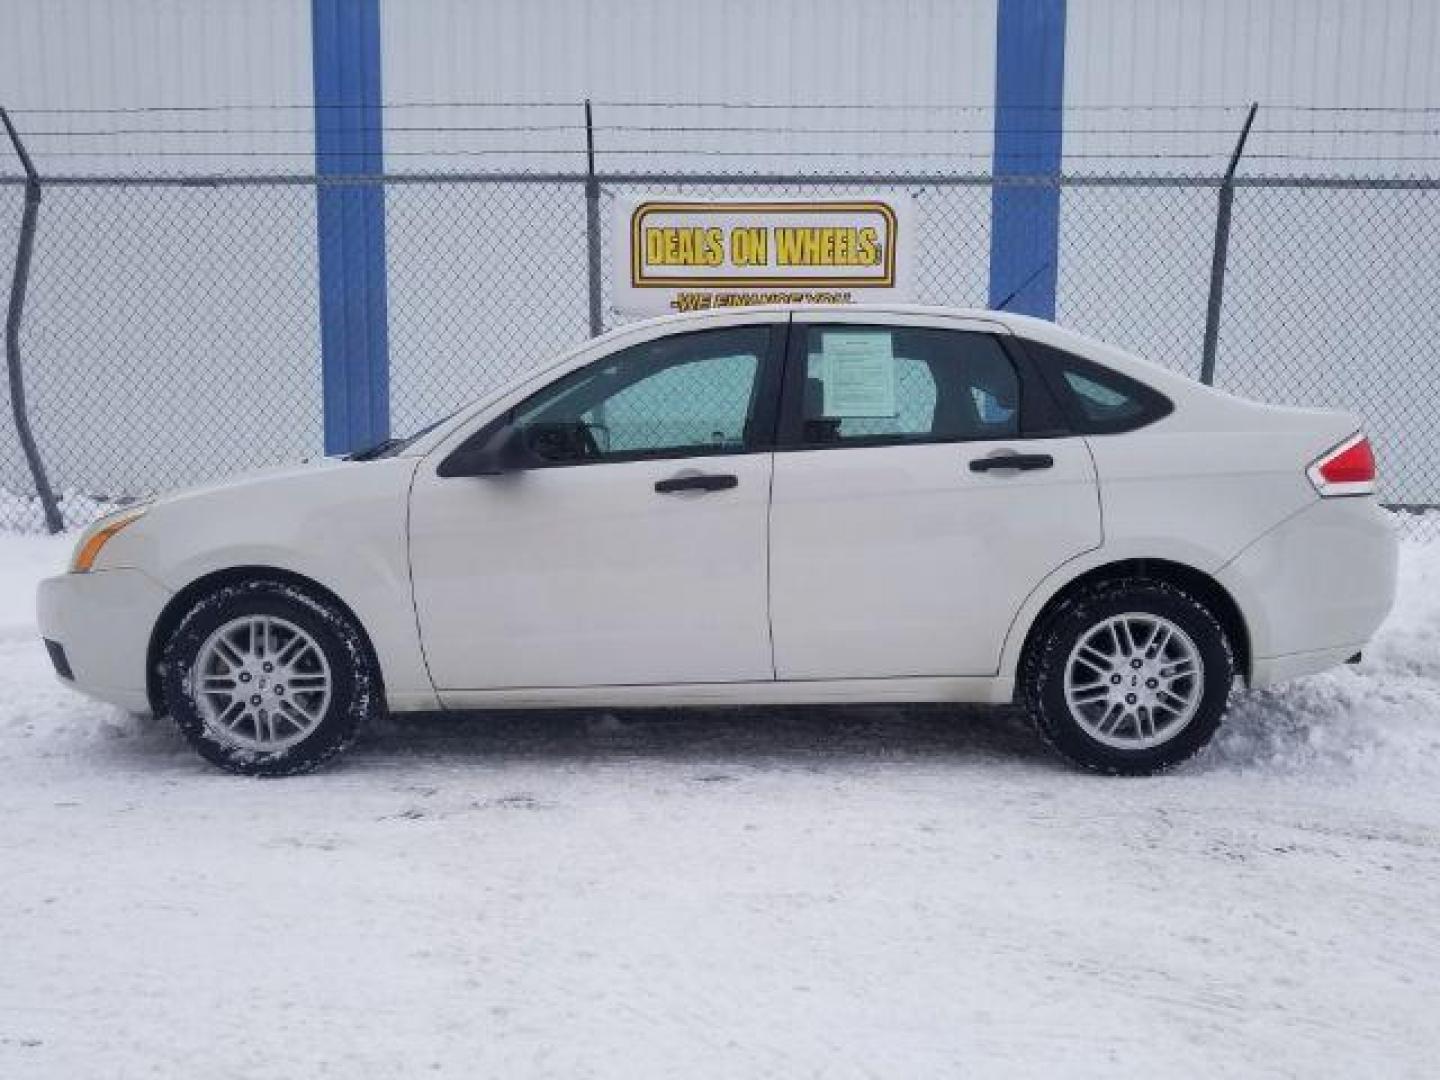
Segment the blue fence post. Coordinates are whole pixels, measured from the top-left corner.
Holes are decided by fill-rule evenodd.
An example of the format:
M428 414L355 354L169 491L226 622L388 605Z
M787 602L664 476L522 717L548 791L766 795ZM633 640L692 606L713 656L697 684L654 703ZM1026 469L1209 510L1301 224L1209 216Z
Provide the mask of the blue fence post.
M377 184L322 183L317 188L318 264L324 412L324 445L326 454L342 453L378 442L389 434L389 382L384 189ZM316 171L322 177L379 175L384 171L379 0L312 0L312 27Z
M1059 188L1054 182L1026 183L1022 179L1056 177L1061 171L1066 0L998 0L994 153L992 203L989 305L1053 320L1055 312L1059 230ZM1004 183L1004 178L1022 178L1021 183Z

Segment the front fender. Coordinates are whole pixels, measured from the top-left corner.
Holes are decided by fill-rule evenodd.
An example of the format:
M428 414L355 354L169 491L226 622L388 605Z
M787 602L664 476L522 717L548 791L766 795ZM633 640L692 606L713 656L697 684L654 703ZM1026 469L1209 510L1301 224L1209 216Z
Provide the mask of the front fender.
M273 569L314 582L340 599L355 613L375 650L390 703L397 708L434 708L437 702L420 647L410 580L407 530L409 485L418 461L414 459L390 459L372 462L341 463L202 490L157 502L144 518L118 535L101 555L107 566L137 566L172 592L179 593L210 575L242 568Z

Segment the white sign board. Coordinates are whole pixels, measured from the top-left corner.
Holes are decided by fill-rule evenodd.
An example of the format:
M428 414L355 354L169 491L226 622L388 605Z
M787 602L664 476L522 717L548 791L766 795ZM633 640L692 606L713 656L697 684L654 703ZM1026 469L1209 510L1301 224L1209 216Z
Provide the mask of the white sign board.
M909 196L883 196L817 200L691 200L654 197L616 199L612 224L613 308L624 314L653 314L782 303L841 305L871 300L908 300L910 296L910 255L915 243L913 201Z
M891 333L887 331L824 330L821 334L822 351L823 415L829 418L887 418L896 416L896 367L893 354Z

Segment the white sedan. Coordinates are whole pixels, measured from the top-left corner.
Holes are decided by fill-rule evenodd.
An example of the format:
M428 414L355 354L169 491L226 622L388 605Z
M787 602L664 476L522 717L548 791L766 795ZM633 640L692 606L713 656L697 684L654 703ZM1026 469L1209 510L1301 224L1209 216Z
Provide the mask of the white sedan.
M1236 678L1256 688L1355 658L1392 605L1397 544L1374 495L1375 463L1357 417L1341 412L1272 407L1237 399L1048 323L1008 314L890 306L703 313L639 323L611 332L419 434L340 459L321 459L163 497L97 521L80 538L70 571L40 585L39 623L60 678L102 700L171 717L204 757L233 772L276 776L307 771L335 755L383 710L926 701L1022 703L1044 738L1071 762L1105 773L1150 773L1187 758L1214 735Z

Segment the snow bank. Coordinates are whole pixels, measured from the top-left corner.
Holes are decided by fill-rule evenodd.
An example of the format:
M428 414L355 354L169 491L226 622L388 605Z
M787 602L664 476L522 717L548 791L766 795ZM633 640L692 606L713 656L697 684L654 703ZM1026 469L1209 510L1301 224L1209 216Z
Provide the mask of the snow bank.
M1402 539L1397 600L1394 610L1357 665L1344 667L1264 691L1238 694L1215 742L1195 768L1258 769L1281 773L1350 771L1416 778L1440 778L1440 542Z

